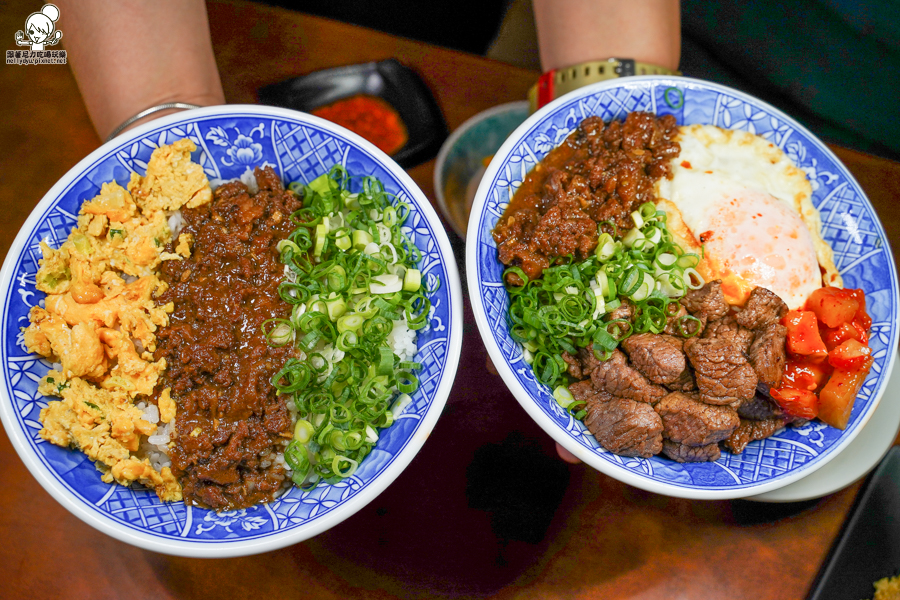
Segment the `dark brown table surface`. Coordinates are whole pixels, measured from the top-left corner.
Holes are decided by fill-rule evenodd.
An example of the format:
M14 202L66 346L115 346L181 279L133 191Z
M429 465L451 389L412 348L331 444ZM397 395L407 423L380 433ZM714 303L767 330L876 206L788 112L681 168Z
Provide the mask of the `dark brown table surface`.
M30 475L2 432L0 442L0 596L7 598L366 598L485 597L498 598L664 598L797 599L806 595L859 490L860 483L816 501L783 505L735 501L694 501L664 497L626 486L587 467L566 465L556 458L552 443L530 420L499 380L485 371L485 352L467 305L464 349L455 387L431 438L404 473L379 497L347 521L313 539L282 550L245 558L205 560L164 556L121 543L81 522L53 500ZM538 74L476 57L300 14L241 3L213 2L209 10L215 50L229 103L253 103L258 87L323 68L393 57L419 72L435 94L451 130L482 109L522 98ZM8 66L0 68L0 144L0 245L3 255L34 205L60 176L101 143L93 131L68 66ZM861 153L835 148L876 206L897 259L900 238L900 164ZM13 34L40 3L13 0L0 11L0 30L13 48ZM411 176L433 201L433 160L410 170Z

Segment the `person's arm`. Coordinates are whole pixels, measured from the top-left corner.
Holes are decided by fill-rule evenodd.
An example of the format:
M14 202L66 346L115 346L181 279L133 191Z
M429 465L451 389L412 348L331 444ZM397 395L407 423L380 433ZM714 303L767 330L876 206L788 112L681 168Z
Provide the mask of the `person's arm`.
M612 57L630 59L676 70L679 64L681 43L679 0L533 0L535 19L542 66L545 71Z
M679 0L533 0L534 14L542 67L545 72L587 62L614 58L627 58L675 70L679 67L681 46ZM557 443L556 448L560 457L568 463L577 464L580 460Z
M98 133L103 140L121 123L145 109L165 102L182 102L201 105L224 104L224 96L212 49L204 0L55 0L61 12L60 25L66 29L63 43L89 114ZM169 112L156 113L135 124L164 115Z

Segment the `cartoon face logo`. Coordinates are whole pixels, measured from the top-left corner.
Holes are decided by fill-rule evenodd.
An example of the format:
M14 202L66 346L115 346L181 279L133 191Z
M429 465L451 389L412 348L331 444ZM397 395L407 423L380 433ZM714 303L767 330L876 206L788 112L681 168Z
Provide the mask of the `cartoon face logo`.
M54 4L45 4L40 12L33 13L27 18L24 31L16 31L16 45L31 46L31 51L39 51L44 50L44 46L56 45L62 37L62 32L55 30L55 22L59 19L60 11Z

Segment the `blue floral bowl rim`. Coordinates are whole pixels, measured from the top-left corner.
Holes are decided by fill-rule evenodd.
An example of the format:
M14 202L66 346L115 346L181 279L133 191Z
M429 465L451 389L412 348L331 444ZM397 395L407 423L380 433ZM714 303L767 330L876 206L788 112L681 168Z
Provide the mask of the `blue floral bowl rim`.
M148 532L137 532L85 507L34 454L12 413L12 402L4 387L0 394L0 420L15 450L31 474L50 495L80 520L118 540L146 549L171 555L205 558L222 558L243 556L275 550L309 539L339 524L369 504L403 472L427 440L443 410L455 379L462 348L463 309L461 281L455 260L444 260L448 281L441 283L449 288L451 322L446 359L446 372L434 394L434 400L412 436L388 467L338 509L330 511L304 525L256 539L216 542L176 541L156 536ZM103 144L77 163L56 182L34 207L11 244L0 270L0 282L7 288L26 243L45 213L60 199L60 195L95 163L152 134L175 126L213 117L255 116L309 123L346 139L389 171L410 194L417 208L431 225L442 256L451 259L454 255L448 238L438 215L424 193L404 169L383 152L359 135L327 120L299 111L262 105L227 104L194 109L165 116L141 125ZM2 302L4 312L7 307L5 298Z
M703 500L733 499L750 497L789 485L821 468L847 447L865 426L884 394L898 354L898 336L900 332L900 313L896 310L889 353L885 360L884 375L859 423L822 457L788 475L784 475L758 484L723 490L698 487L686 487L653 481L602 459L600 455L578 443L563 429L549 419L517 378L494 339L494 332L488 320L480 288L481 273L478 262L478 245L482 243L479 226L487 201L487 196L503 163L527 135L561 107L608 89L649 86L666 84L687 86L732 95L776 115L823 149L842 170L842 175L859 190L864 201L871 211L884 240L893 282L893 303L900 306L900 292L897 281L897 271L882 224L864 191L852 174L827 145L805 127L779 109L747 93L719 84L684 76L664 76L646 75L594 83L572 91L552 101L531 115L511 133L495 154L483 177L475 196L467 229L470 234L467 239L465 268L468 289L477 326L490 358L507 387L530 417L553 439L584 463L609 476L640 489L669 496Z

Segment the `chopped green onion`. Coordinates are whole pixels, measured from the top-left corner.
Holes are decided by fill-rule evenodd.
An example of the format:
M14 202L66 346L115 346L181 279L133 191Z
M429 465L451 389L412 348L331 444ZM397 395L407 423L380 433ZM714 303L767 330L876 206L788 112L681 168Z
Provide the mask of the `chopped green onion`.
M700 289L705 284L703 277L692 267L685 269L683 276L685 284L692 290Z
M328 228L326 224L320 223L316 228L315 241L314 256L319 257L324 250L327 239Z
M395 417L403 412L407 406L411 403L412 399L409 394L400 394L397 398L392 406L391 405L390 411Z
M618 340L605 329L599 327L592 337L595 348L598 346L604 350L611 351L615 349L618 344Z
M318 177L309 183L308 186L310 190L318 194L323 195L329 192L331 181L328 174L323 174Z
M616 252L616 244L612 236L608 233L602 233L599 237L597 247L595 251L595 254L598 260L603 261L609 260Z
M314 432L314 428L310 422L303 419L298 419L294 429L293 439L302 444L306 444L311 439Z
M354 250L363 251L373 240L372 235L367 231L358 229L353 231L352 236L352 247Z
M377 374L381 376L390 375L393 370L393 354L390 348L383 346L379 347L380 358L378 366L376 370Z
M369 288L372 294L390 294L400 291L403 287L403 282L397 275L389 274L379 275L373 276Z
M702 322L697 318L691 315L685 315L676 320L676 327L679 333L683 337L692 337L697 335L702 329Z
M644 225L644 220L640 212L641 211L635 211L631 213L634 224L634 229L640 230Z
M362 315L355 313L347 314L341 317L337 321L337 332L342 333L349 331L354 332L360 329L365 319Z
M421 272L417 269L409 269L405 272L402 289L405 291L412 292L418 291L421 286Z
M684 269L692 268L698 266L700 259L698 255L691 253L687 254L680 256L677 262L678 266Z
M350 236L345 233L335 238L335 245L342 250L347 250L351 248L352 244Z
M293 328L289 320L273 318L266 321L262 324L263 334L273 346L283 346L289 343L293 338ZM272 328L267 330L267 326Z
M560 385L555 388L553 392L553 396L562 408L568 408L575 400L570 391L564 386Z
M364 176L350 193L351 178L343 167L337 167L306 185L299 182L288 187L302 199L304 207L290 216L297 229L277 245L280 260L286 267L286 278L279 287L279 296L293 306L290 319L270 319L262 327L271 344L295 344L296 352L272 378L272 385L282 394L289 395L296 418L293 438L284 452L294 483L304 489L313 489L320 481L333 482L352 475L380 438L377 429L389 426L411 401L420 384L417 375L422 363L400 359L392 349L392 333L397 325L416 330L428 325L433 290L424 289L421 271L416 267L423 255L401 228L410 213L410 205L392 198L377 179ZM433 277L435 290L440 281Z
M510 300L508 315L510 336L522 345L524 362L531 364L537 380L554 388L568 383L567 367L561 358L563 351L572 354L593 344L595 356L607 360L620 342L633 333L660 332L665 329L669 306L689 290L701 287L704 281L696 270L700 256L686 252L674 243L666 224L666 214L649 201L631 215L636 226L620 235L613 222L600 223L597 247L587 259L577 262L571 257L562 257L544 271L539 279L530 280L519 267L508 267L502 275ZM614 319L609 315L626 302L632 307L630 319Z
M335 297L325 301L326 308L329 319L335 321L347 311L347 304L343 297Z
M624 237L622 241L625 246L631 249L639 240L643 240L645 237L641 230L638 228L631 228Z
M350 477L355 471L358 466L358 462L345 456L336 455L332 462L332 470L338 477L343 478Z

